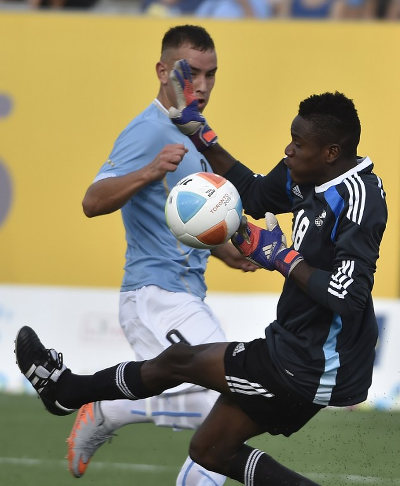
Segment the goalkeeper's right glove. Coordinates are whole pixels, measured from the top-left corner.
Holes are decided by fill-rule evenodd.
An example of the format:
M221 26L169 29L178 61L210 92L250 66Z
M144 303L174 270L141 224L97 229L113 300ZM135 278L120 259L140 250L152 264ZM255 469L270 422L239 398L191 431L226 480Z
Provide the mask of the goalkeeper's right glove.
M209 127L205 118L200 112L198 108L198 101L194 93L190 67L187 61L183 59L175 62L174 68L170 73L170 79L176 95L177 107L169 107L169 116L171 120L179 129L183 133L189 137L200 152L217 142L217 137L213 130Z
M267 230L263 229L251 223L247 222L247 218L243 215L241 224L237 232L231 238L232 242L245 257L257 265L268 270L277 270L287 278L296 265L305 259L295 249L288 249L286 243L286 238L280 228L276 217L271 213L266 212L265 217Z

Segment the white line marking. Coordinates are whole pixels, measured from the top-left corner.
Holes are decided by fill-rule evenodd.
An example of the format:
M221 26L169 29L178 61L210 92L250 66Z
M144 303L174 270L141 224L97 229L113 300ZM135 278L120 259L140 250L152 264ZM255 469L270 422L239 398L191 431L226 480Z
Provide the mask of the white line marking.
M153 472L157 473L166 472L177 470L177 467L146 464L123 463L107 462L91 462L90 467L92 469L105 469L103 468L111 469L128 470L146 472ZM50 460L30 458L4 457L0 457L0 464L7 464L31 467L31 466L52 467L56 466L67 467L67 460Z

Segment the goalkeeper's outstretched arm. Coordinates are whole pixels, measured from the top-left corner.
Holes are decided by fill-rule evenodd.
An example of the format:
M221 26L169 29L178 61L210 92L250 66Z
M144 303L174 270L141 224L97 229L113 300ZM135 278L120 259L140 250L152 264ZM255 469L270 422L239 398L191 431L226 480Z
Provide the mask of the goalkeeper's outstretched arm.
M183 133L189 137L199 151L205 154L215 173L223 175L235 164L236 160L224 149L217 143L218 137L210 127L198 107L198 103L194 91L190 67L186 60L175 61L174 68L169 75L175 92L177 106L169 108L169 116L171 120L179 129Z
M220 175L224 176L233 166L237 160L231 155L223 148L217 143L205 149L203 152L211 166L214 172Z

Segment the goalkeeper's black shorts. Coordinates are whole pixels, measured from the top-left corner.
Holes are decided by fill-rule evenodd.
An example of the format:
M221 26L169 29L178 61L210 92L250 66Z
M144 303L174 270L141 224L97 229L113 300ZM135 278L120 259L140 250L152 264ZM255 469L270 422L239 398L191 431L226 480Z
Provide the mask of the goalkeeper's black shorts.
M272 435L282 434L288 436L302 428L323 407L306 400L281 384L276 370L270 359L266 339L257 339L248 343L238 342L231 342L225 352L225 375L234 400L247 415Z

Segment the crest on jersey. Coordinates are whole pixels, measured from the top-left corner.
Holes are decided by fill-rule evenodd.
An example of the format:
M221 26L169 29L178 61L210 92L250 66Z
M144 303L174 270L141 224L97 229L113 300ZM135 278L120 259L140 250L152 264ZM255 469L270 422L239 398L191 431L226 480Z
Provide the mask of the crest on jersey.
M326 217L326 210L323 210L319 216L315 218L315 224L317 227L321 227L323 224Z

